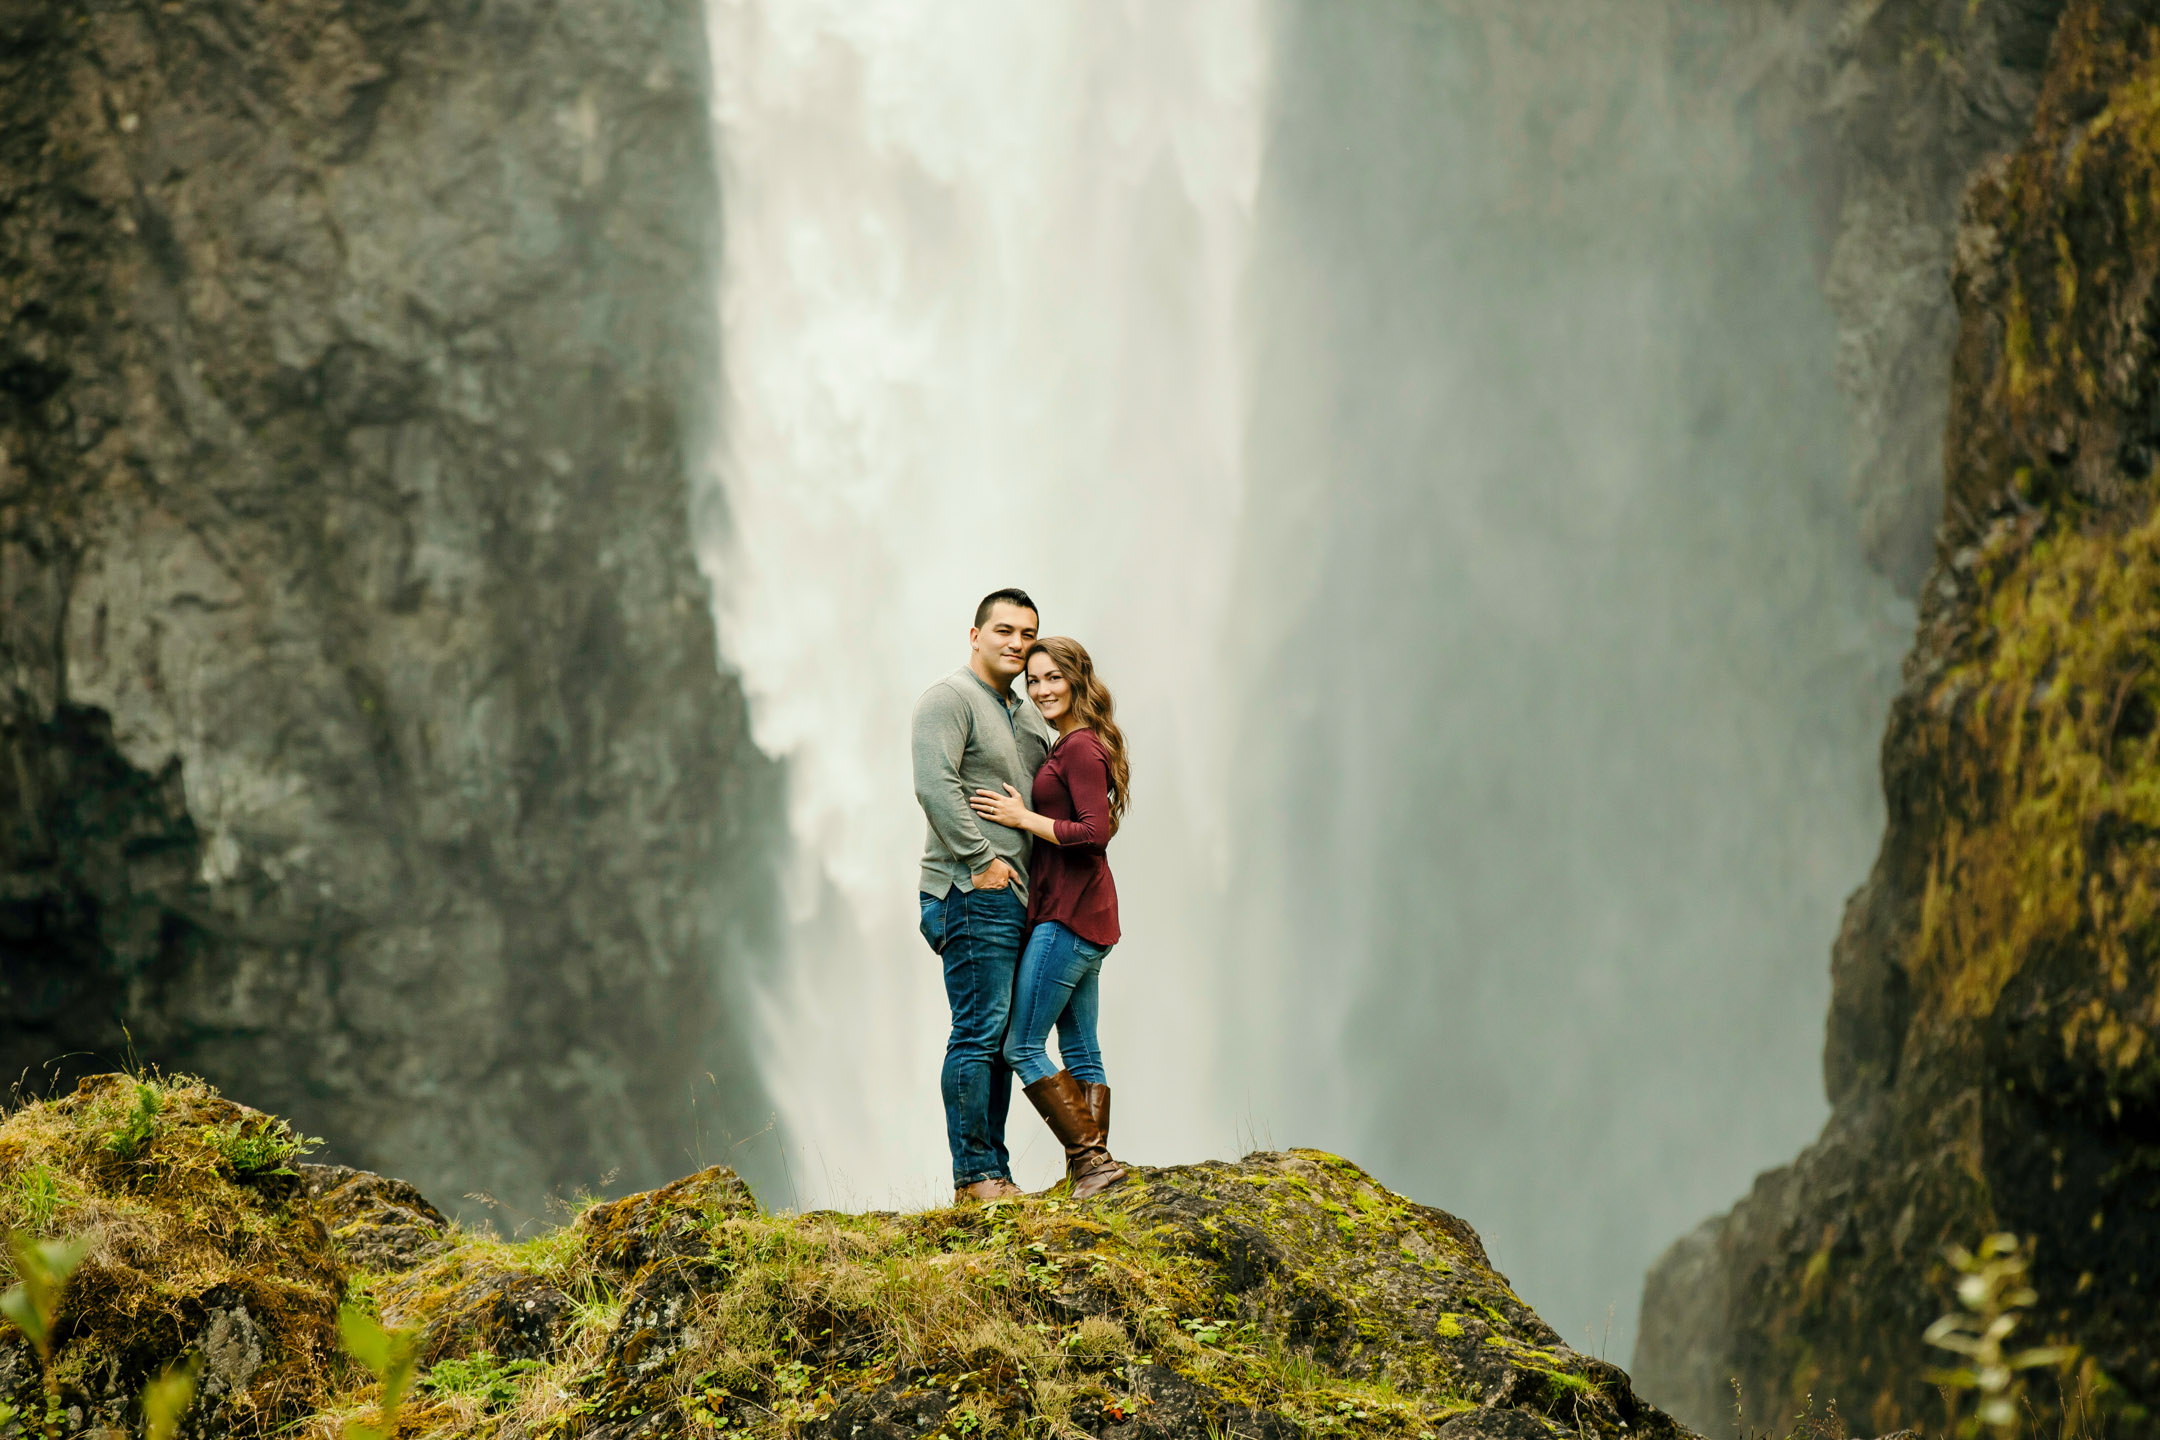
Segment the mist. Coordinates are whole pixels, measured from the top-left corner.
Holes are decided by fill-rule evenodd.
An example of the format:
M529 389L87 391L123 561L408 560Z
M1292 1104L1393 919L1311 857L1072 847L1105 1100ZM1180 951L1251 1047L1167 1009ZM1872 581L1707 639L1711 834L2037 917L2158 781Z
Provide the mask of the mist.
M700 535L726 662L741 670L760 746L787 764L791 834L788 948L757 998L788 1203L927 1203L948 1183L935 1076L946 1023L937 966L914 933L915 812L904 744L914 696L960 662L974 599L1016 582L1093 651L1135 748L1134 810L1113 851L1127 935L1104 969L1104 1037L1124 1158L1163 1165L1294 1143L1333 1148L1478 1227L1522 1294L1576 1346L1625 1359L1642 1275L1657 1251L1811 1136L1825 1112L1817 1070L1831 936L1880 834L1873 754L1911 614L1861 561L1809 195L1750 128L1748 80L1770 35L1722 4L1531 3L849 4L709 3L724 215L722 429ZM1049 1182L1059 1156L1023 1104L1010 1121L1023 1185Z
M1747 128L1749 61L1769 41L1721 6L1509 2L1283 6L1251 290L1255 343L1247 521L1233 612L1242 655L1231 914L1255 1101L1276 1138L1341 1148L1401 1190L1470 1218L1523 1294L1576 1346L1626 1361L1642 1273L1660 1249L1812 1137L1827 1112L1818 1072L1830 939L1881 833L1874 754L1911 613L1862 562L1846 475L1845 423L1807 198Z

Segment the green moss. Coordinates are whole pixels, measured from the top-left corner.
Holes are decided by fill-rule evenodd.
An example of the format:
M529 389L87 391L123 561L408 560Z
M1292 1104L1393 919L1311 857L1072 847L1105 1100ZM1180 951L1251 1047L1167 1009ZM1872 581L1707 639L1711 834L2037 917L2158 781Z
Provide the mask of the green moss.
M1811 1255L1803 1271L1801 1285L1803 1303L1812 1304L1820 1299L1830 1271L1831 1258L1830 1246L1827 1242Z
M2033 339L2031 317L2021 292L2014 288L2005 313L2004 362L2008 397L2013 404L2023 405L2030 402L2036 388Z
M2064 1021L2065 1050L2087 1053L2111 1074L2149 1067L2154 997L2129 985L2134 962L2160 935L2160 738L2160 666L2160 516L2120 535L2061 528L2027 546L2002 572L1985 607L1985 652L1947 670L1930 695L1928 743L1951 782L1948 822L1930 859L1915 955L1931 1006L1952 1018L1988 1014L2012 977L2066 946L2096 959L2099 982Z
M2153 293L2160 257L2160 31L2124 6L2066 6L2055 29L2030 141L1974 178L1956 283L1961 319L1947 431L1943 552L1922 596L1920 633L1883 753L1891 830L1842 948L1834 1045L1851 1045L1841 1125L1785 1179L1797 1214L1780 1211L1776 1249L1747 1252L1771 1278L1748 1303L1732 1353L1746 1356L1747 1427L1781 1423L1825 1393L1878 1435L1940 1413L1912 1321L1914 1296L1939 1290L1938 1247L2015 1223L2093 1291L2024 1343L2074 1339L2095 1353L2151 1354L2140 1290L2152 1273L2113 1219L2115 1200L2063 1155L2083 1145L2086 1174L2146 1140L2128 1122L2160 1097L2160 528L2155 526ZM2087 1217L2104 1207L2127 1273L2115 1285L2088 1254Z

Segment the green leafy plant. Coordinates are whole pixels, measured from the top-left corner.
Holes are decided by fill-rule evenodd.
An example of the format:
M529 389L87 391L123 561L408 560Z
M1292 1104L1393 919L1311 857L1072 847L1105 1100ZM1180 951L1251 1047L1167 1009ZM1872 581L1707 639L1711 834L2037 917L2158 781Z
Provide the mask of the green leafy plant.
M145 1386L141 1399L144 1422L145 1440L176 1440L181 1420L195 1395L201 1360L200 1354L190 1354L185 1360L168 1366Z
M489 1351L481 1351L469 1357L445 1360L430 1368L421 1382L433 1394L473 1398L489 1409L501 1408L516 1398L516 1381L519 1376L544 1368L542 1362L532 1359L518 1359L502 1362Z
M349 1418L343 1429L344 1440L389 1440L396 1430L398 1413L416 1365L420 1335L418 1330L389 1330L363 1307L349 1302L340 1307L339 1320L342 1341L347 1352L375 1377L381 1386L374 1423Z
M814 1418L816 1414L812 1394L814 1377L810 1365L798 1360L791 1360L776 1366L772 1373L772 1383L779 1396L772 1413L789 1423L799 1423Z
M156 1086L139 1080L134 1083L134 1108L125 1115L119 1125L103 1138L103 1148L121 1160L137 1159L156 1135L159 1118L164 1108L164 1097Z
M26 1336L38 1356L46 1399L43 1429L49 1440L60 1433L61 1411L59 1383L52 1361L54 1332L69 1277L80 1264L88 1249L87 1240L36 1241L20 1232L9 1231L7 1239L18 1281L0 1297L0 1314Z
M1965 1357L1966 1364L1930 1372L1929 1379L1944 1389L1954 1433L1975 1437L1983 1427L2005 1440L2016 1431L2021 1371L2063 1364L2076 1354L2071 1347L2043 1346L2012 1352L2005 1345L2038 1297L2024 1280L2032 1258L2029 1247L2007 1232L1986 1236L1976 1253L1954 1245L1944 1253L1959 1273L1956 1292L1961 1309L1938 1318L1923 1334L1927 1343ZM1957 1424L1954 1395L1972 1390L1979 1398L1974 1416L1962 1425Z
M203 1128L203 1140L226 1161L237 1175L293 1175L289 1161L307 1154L323 1143L321 1138L296 1134L283 1120L266 1115Z
M1046 1245L1039 1241L1023 1246L1024 1270L1030 1280L1041 1286L1054 1287L1060 1279L1060 1263L1057 1258L1048 1255Z

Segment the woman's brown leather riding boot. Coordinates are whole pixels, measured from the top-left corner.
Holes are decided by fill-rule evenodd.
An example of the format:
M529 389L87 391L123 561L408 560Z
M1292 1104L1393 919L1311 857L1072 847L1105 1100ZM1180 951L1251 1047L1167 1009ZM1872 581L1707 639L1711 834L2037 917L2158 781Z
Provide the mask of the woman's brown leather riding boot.
M1083 1082L1082 1086L1088 1101L1088 1108L1103 1145L1107 1150L1109 1130L1109 1087L1105 1084ZM1067 1145L1065 1149L1069 1176L1079 1151L1075 1146Z
M1126 1171L1108 1153L1103 1132L1095 1118L1088 1091L1065 1069L1025 1087L1025 1093L1066 1151L1072 1198L1079 1199L1098 1194L1126 1177Z

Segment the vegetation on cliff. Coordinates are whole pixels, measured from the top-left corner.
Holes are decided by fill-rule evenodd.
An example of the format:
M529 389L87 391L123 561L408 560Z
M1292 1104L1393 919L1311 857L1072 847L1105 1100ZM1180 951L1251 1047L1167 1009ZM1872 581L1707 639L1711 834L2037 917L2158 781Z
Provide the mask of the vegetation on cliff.
M1921 1330L1952 1286L1946 1246L2001 1231L2033 1239L2034 1324L2022 1343L2075 1349L2058 1385L2034 1384L2029 1397L2042 1428L2070 1422L2138 1436L2160 1433L2160 1342L2150 1294L2160 1275L2160 753L2160 516L2153 504L2160 425L2160 42L2150 5L2079 0L2061 13L2029 142L1979 176L1968 196L1954 282L1961 315L1947 443L1947 516L1883 753L1890 826L1873 877L1852 903L1838 946L1826 1067L1836 1112L1817 1145L1664 1261L1645 1298L1645 1336L1670 1355L1691 1344L1716 1357L1693 1382L1738 1377L1755 1425L1829 1398L1879 1432L1942 1415Z
M1050 1197L905 1214L767 1213L730 1170L707 1169L654 1192L575 1207L558 1229L514 1241L450 1224L408 1184L338 1167L287 1165L300 1141L275 1120L226 1101L199 1082L106 1076L59 1100L28 1104L0 1122L0 1221L36 1237L82 1236L90 1247L61 1307L54 1361L72 1433L135 1431L142 1384L190 1352L203 1357L202 1399L183 1424L189 1436L294 1433L331 1437L376 1420L382 1384L338 1346L339 1307L412 1345L414 1381L395 1417L398 1436L798 1435L843 1440L1016 1435L1127 1437L1311 1434L1528 1440L1569 1435L1678 1437L1673 1421L1640 1402L1617 1367L1572 1351L1514 1295L1466 1224L1390 1193L1349 1162L1312 1150L1148 1171L1088 1203ZM0 1349L0 1384L22 1413L0 1434L29 1434L42 1399L35 1356L12 1332Z

